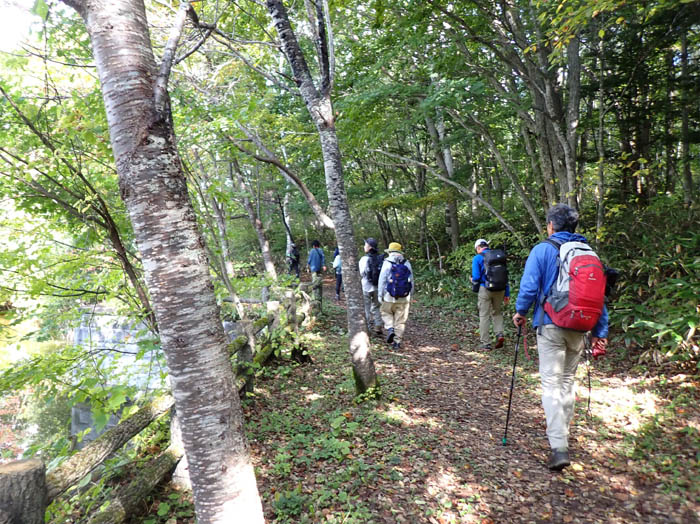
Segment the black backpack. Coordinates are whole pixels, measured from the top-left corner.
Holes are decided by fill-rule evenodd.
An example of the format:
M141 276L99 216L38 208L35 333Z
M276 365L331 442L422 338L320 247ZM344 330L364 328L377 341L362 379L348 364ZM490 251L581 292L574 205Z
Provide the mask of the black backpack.
M506 264L506 253L501 249L490 249L483 253L485 272L485 286L488 291L501 291L505 290L508 283L508 276Z
M372 254L371 253L367 255L368 257L368 278L372 284L372 285L377 286L379 281L379 278L384 259L384 255L376 253Z

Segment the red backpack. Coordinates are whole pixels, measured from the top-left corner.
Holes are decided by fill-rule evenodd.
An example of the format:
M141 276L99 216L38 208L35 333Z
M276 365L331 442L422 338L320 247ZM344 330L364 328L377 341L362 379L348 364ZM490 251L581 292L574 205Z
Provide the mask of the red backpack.
M603 311L605 300L606 279L604 267L599 257L586 243L574 241L561 244L548 238L546 242L556 247L560 251L557 260L558 276L544 300L544 310L549 316L554 324L562 328L585 332L591 330L596 324Z

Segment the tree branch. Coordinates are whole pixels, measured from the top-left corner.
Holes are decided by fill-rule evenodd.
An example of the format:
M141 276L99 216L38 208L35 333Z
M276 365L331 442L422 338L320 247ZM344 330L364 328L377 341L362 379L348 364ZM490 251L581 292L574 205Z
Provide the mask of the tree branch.
M420 167L431 173L434 177L443 182L454 187L479 202L488 210L512 233L523 248L526 248L526 244L522 238L503 216L499 214L497 210L489 203L478 195L462 185L442 175L431 166L420 161L399 155L376 149L371 149L371 151L411 163Z

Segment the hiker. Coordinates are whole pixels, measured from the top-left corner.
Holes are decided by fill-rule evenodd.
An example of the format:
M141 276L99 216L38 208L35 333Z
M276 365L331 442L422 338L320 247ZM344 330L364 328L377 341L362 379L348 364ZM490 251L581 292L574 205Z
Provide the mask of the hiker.
M312 248L308 255L307 266L307 270L312 273L312 284L313 294L319 305L320 309L322 305L322 272L326 272L325 256L318 240L314 240L312 243Z
M377 240L369 236L364 243L364 249L365 255L359 259L359 268L363 293L365 316L368 329L378 335L382 335L382 320L378 298L377 289L380 274L383 263L384 256L377 251L378 245Z
M335 297L336 301L340 301L340 293L342 289L342 261L340 255L339 248L336 246L334 253L334 257L332 265L335 271L336 284L335 285Z
M288 267L288 274L296 274L296 278L300 278L300 274L299 265L300 257L299 252L295 243L291 242L288 247L286 254L286 259Z
M550 470L559 471L570 465L568 440L570 423L574 413L575 391L575 375L584 344L585 331L591 330L594 356L604 354L607 345L608 315L604 302L605 279L602 264L587 244L586 238L574 232L578 223L578 213L568 205L558 203L549 209L546 216L548 239L534 246L528 257L520 284L513 321L516 326L525 326L527 311L534 305L533 326L537 328L537 346L539 357L539 369L542 388L542 403L546 416L548 441L552 450L547 465ZM587 299L585 309L575 305L579 296ZM560 275L560 265L564 268Z
M387 331L386 342L392 345L393 349L400 349L404 331L409 312L410 302L414 289L414 282L411 264L407 261L402 252L402 245L396 242L391 242L386 250L387 256L384 260L378 282L378 299L380 303L380 311L384 326Z
M480 349L486 351L491 350L490 328L492 322L496 339L495 348L501 348L504 343L504 324L502 310L502 305L510 302L510 291L505 263L505 253L501 249L491 250L486 239L481 238L476 241L474 246L477 254L473 257L471 282L476 288L478 284L478 297Z

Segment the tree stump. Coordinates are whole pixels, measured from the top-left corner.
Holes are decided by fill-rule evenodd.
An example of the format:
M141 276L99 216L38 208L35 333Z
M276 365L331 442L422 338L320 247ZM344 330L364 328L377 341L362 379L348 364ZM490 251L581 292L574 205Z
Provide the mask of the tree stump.
M39 460L31 459L0 465L0 524L43 524L45 511L47 503L47 494L44 463Z

